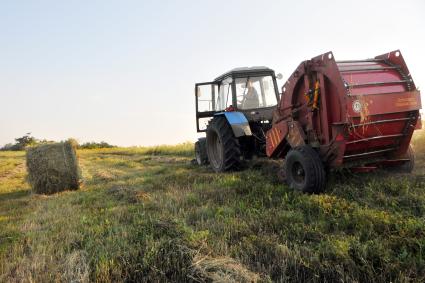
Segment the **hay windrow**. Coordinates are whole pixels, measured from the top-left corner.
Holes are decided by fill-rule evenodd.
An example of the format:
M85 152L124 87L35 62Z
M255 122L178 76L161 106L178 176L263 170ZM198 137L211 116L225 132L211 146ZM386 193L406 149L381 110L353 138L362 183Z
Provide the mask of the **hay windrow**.
M28 178L27 179L35 193L44 194L51 194L66 190L75 190L79 189L81 177L81 173L75 148L71 142L60 142L62 143L47 144L29 148L26 155L26 159L28 174Z

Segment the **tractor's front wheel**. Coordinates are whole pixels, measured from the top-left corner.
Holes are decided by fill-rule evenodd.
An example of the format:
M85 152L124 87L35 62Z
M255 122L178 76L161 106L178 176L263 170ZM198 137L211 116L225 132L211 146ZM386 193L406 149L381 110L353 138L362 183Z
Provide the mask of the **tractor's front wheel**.
M319 155L314 149L307 145L302 146L291 149L286 156L285 161L285 167L286 181L291 188L304 192L311 193L319 193L324 189L326 178L323 162L320 159Z
M212 118L207 128L206 139L206 143L208 159L213 170L217 172L222 172L237 169L240 164L241 152L238 139L234 135L231 127L227 122L226 118L222 116Z

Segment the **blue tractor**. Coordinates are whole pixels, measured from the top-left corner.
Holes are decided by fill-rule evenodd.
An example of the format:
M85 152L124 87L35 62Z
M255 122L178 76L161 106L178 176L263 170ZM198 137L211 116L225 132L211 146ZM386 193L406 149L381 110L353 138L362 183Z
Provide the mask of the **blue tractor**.
M266 148L266 133L272 126L273 113L277 106L279 95L276 79L281 79L281 74L276 75L272 69L265 67L246 67L234 69L216 78L213 82L197 83L195 87L196 109L196 124L198 133L205 132L207 137L199 138L195 145L196 164L203 165L209 164L215 172L221 172L238 169L243 160L248 160L256 156L265 156Z

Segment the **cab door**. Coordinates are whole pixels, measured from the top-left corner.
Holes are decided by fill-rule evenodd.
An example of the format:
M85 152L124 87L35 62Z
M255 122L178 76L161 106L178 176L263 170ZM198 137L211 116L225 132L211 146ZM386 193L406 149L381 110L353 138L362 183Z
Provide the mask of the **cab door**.
M205 82L203 83L199 83L195 84L195 92L196 114L196 120L197 132L206 132L206 127L209 121L214 115L216 113L220 112L217 106L218 98L219 82Z

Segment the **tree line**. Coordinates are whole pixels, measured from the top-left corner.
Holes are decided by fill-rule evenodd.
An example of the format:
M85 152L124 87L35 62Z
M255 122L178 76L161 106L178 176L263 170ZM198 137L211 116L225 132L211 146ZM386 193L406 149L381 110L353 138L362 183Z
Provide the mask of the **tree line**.
M24 150L29 147L38 145L43 144L55 143L55 141L51 141L44 139L38 139L31 135L31 133L26 133L24 136L16 138L14 143L9 143L0 148L1 151L17 151ZM82 149L86 149L109 148L117 147L115 146L103 141L99 142L88 142L80 144L74 139L69 139L75 144L77 148Z

